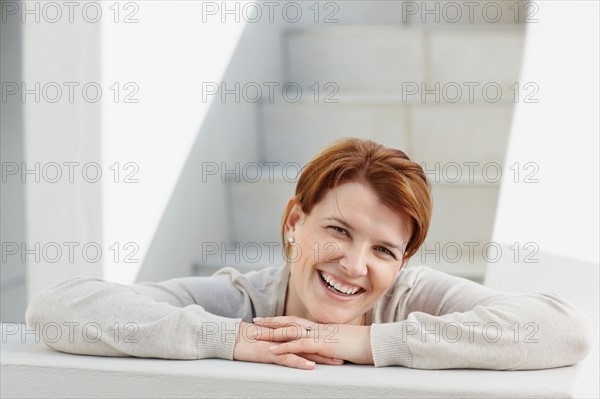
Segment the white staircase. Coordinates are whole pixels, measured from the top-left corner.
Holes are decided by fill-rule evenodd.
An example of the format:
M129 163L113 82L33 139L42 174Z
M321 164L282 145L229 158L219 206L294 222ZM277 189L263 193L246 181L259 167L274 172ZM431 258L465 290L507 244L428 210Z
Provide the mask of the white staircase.
M500 181L496 181L497 166L502 167L515 99L515 83L518 79L525 28L505 16L499 23L489 23L480 19L471 24L465 21L458 24L421 22L413 17L403 24L401 14L392 14L403 2L383 2L388 12L378 13L364 2L342 2L338 24L291 27L284 32L285 56L281 61L286 81L301 85L303 95L296 103L282 97L258 103L261 129L259 134L261 178L252 170L228 182L230 240L226 254L215 254L196 266L195 274L208 274L224 264L248 270L281 263L280 222L286 202L293 194L296 172L317 152L335 139L349 136L368 138L386 145L402 149L425 168L433 185L434 213L429 235L424 248L412 258L410 265L423 264L481 282L486 270L482 250L490 241ZM423 98L421 89L435 90L437 81L439 86L438 96L429 91ZM276 259L268 259L269 248L276 248ZM262 247L262 257L257 255L251 247ZM245 246L247 251L236 259L235 250L242 251ZM498 86L503 92L499 99L495 92ZM462 90L462 96L457 99L457 87ZM349 9L355 3L356 13ZM487 93L482 90L487 83Z

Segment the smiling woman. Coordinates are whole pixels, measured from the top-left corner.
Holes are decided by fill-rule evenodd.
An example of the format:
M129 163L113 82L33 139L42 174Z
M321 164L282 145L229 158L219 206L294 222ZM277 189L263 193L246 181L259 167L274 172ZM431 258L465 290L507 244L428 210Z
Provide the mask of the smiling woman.
M349 182L329 191L325 198L316 205L310 214L303 213L300 204L295 204L287 219L286 226L289 241L296 243L291 259L291 270L287 293L285 314L299 316L321 323L334 323L363 325L365 315L392 285L402 265L404 243L408 242L409 230L400 216L382 204L373 190L363 183Z
M365 315L392 285L402 267L423 241L427 233L432 208L429 186L421 167L411 161L402 151L386 148L371 141L343 140L329 147L311 161L303 170L298 182L294 198L290 200L284 214L282 237L287 243L285 249L291 268L290 279L286 300L286 314L300 316L319 322L349 324L364 324Z
M426 369L464 368L507 369L538 369L570 365L584 358L593 345L592 322L581 312L555 294L512 295L492 290L473 282L424 267L404 267L426 238L432 207L429 185L422 169L399 150L387 148L368 140L344 139L323 150L303 169L293 198L287 203L281 228L287 261L283 267L242 274L228 267L209 277L193 277L126 286L90 278L71 279L41 292L32 301L25 316L30 327L42 332L45 343L57 350L79 354L187 359L217 358L270 363L311 370L316 363L340 365L346 361L359 364L392 365ZM48 325L66 330L61 334L44 337Z

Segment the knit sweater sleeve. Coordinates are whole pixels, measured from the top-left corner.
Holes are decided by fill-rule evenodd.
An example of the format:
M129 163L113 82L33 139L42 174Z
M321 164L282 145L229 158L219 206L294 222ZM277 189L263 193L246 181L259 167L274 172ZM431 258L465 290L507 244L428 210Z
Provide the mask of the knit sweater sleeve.
M144 283L127 286L91 278L78 278L69 280L44 290L33 298L26 312L26 321L29 327L39 333L46 344L56 350L77 354L108 356L129 356L173 359L232 358L239 327L240 317L248 300L247 295L230 282L231 275L182 278L158 283Z
M588 317L563 299L551 293L536 293L516 295L495 291L466 279L453 276L425 267L416 267L406 273L405 281L387 295L377 317L380 322L371 325L371 344L375 366L397 365L421 369L472 368L505 370L519 370L551 368L574 364L586 356L593 345L593 325Z

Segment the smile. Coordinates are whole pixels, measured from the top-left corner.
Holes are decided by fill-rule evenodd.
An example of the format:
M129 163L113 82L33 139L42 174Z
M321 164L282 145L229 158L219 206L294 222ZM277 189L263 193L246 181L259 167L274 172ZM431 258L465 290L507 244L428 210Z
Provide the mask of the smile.
M318 269L319 276L324 284L328 289L336 294L344 296L354 296L365 291L360 287L354 286L350 286L342 283L337 280L332 276Z

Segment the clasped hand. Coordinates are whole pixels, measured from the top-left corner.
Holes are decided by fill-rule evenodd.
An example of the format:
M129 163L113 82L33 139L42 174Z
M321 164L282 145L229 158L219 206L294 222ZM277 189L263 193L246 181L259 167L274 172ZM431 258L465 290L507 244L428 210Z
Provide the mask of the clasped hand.
M346 361L358 364L373 364L370 340L370 327L344 324L319 324L306 319L292 316L279 316L281 317L254 318L254 324L241 322L238 337L234 350L234 360L277 364L290 367L304 369L313 369L316 363L332 365L341 365Z

